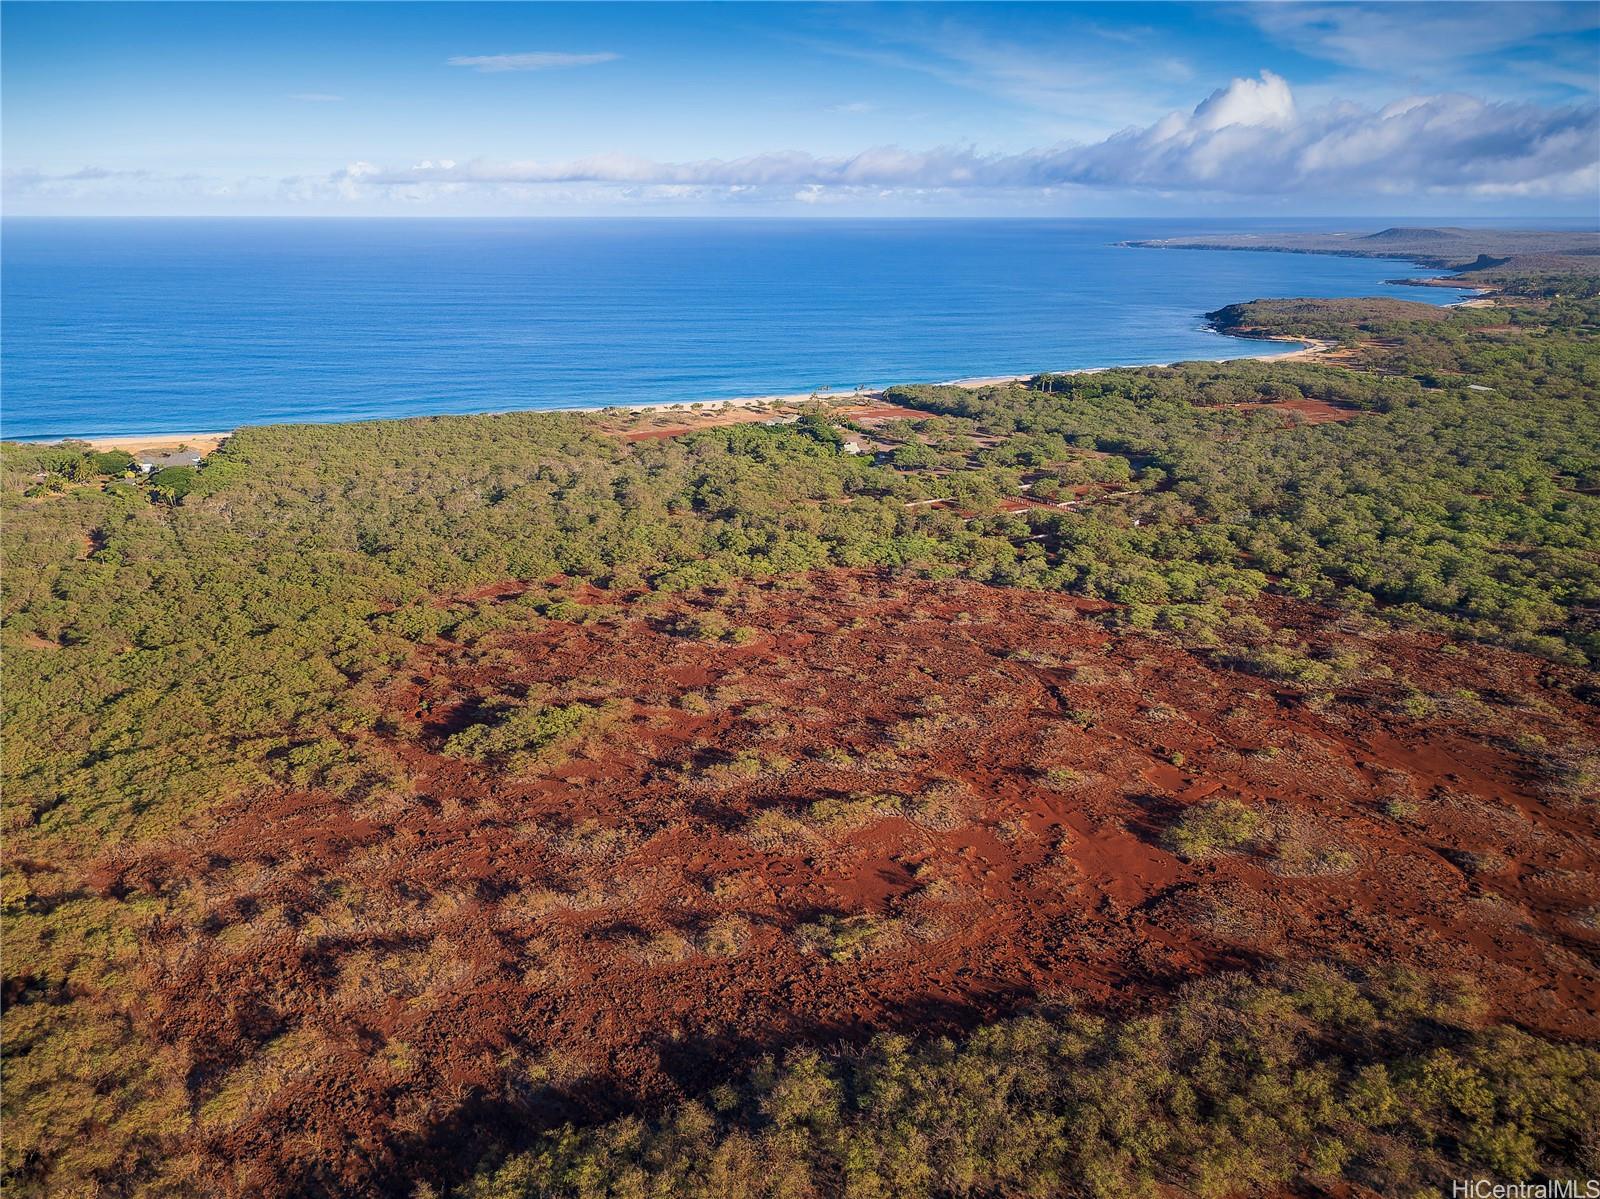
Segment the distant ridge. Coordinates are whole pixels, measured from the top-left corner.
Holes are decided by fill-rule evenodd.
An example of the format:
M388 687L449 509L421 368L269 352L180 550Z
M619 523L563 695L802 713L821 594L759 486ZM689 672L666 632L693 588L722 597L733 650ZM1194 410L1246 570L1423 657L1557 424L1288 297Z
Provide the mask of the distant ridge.
M1402 259L1431 268L1457 272L1496 272L1496 278L1476 277L1459 281L1482 286L1529 271L1552 272L1588 276L1600 275L1600 232L1545 230L1394 226L1370 234L1358 232L1212 235L1131 241L1121 244L1146 248L1241 250L1338 255L1350 257Z
M1393 242L1406 242L1410 243L1458 241L1471 235L1469 230L1449 227L1442 228L1422 227L1392 227L1359 239L1366 242L1388 243Z

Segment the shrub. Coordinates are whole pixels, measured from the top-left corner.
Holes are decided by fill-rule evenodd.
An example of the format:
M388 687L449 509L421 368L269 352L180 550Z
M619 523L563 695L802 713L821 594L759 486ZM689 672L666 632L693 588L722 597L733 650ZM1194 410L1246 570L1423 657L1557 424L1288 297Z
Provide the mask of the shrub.
M125 451L115 450L91 453L88 457L90 467L97 474L109 476L121 476L134 468L134 458Z
M195 489L198 479L198 472L192 467L168 467L150 474L148 481L148 486L153 495L164 502L174 505Z
M1168 831L1167 840L1174 851L1188 859L1199 860L1248 842L1257 832L1261 823L1260 815L1236 800L1222 800L1187 811Z
M1081 784L1085 777L1081 772L1073 768L1062 765L1058 765L1047 768L1044 773L1044 779L1053 788L1063 790L1069 790Z
M810 805L808 816L812 822L834 832L845 831L863 826L883 817L899 814L903 807L903 800L897 795L856 793L845 799L830 797L815 801Z
M822 953L833 962L846 962L862 957L882 946L891 930L891 925L870 914L863 913L849 916L824 915L818 921L799 926L794 937L803 950Z
M555 744L576 734L593 716L598 709L582 703L553 706L538 702L529 702L518 706L506 706L491 710L486 719L470 725L447 738L443 747L445 753L516 770L529 766Z

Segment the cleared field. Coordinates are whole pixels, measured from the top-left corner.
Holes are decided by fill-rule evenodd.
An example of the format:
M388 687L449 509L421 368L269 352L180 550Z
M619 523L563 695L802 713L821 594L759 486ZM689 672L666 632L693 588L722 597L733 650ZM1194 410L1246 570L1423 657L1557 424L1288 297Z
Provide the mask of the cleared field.
M675 1101L795 1044L863 1043L874 1031L951 1032L1064 996L1106 1011L1134 1010L1198 978L1271 960L1411 966L1427 977L1472 979L1494 1016L1561 1039L1599 1035L1599 842L1586 804L1562 791L1562 745L1586 743L1585 708L1567 693L1580 676L1506 651L1456 654L1436 639L1391 632L1364 638L1328 614L1282 601L1261 611L1343 672L1323 702L1139 634L1114 634L1089 618L1093 602L964 584L915 584L860 572L827 572L805 580L656 602L584 588L563 620L534 613L555 591L508 583L456 602L464 613L492 613L493 633L425 646L389 690L373 749L392 760L414 797L363 808L314 791L262 791L181 837L102 861L93 883L128 902L161 893L183 913L148 940L149 1023L189 1061L205 1155L254 1195L380 1185L508 1129ZM473 1129L413 1134L472 1094ZM1423 696L1396 677L1432 679Z

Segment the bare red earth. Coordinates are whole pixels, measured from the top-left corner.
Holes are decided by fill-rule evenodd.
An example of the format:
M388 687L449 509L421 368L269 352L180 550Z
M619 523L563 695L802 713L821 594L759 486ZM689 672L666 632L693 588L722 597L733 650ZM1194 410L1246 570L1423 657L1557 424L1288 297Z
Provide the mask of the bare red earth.
M1242 402L1230 405L1232 409L1246 411L1266 408L1283 415L1287 423L1317 424L1346 421L1360 414L1361 410L1348 406L1308 397L1270 402ZM1296 417L1290 417L1288 413L1295 413Z
M627 442L662 440L673 438L704 429L746 423L764 422L774 418L774 413L763 407L722 406L690 414L682 423L664 426L609 431L617 433ZM865 404L837 407L832 412L838 418L871 427L893 420L928 420L933 414L926 411L883 402L870 402Z
M395 1193L475 1149L475 1134L659 1101L702 1088L785 1044L854 1041L879 1030L950 1031L1054 995L1125 1009L1198 976L1279 956L1389 963L1476 977L1496 1014L1557 1037L1600 1036L1600 848L1591 807L1560 796L1546 755L1593 734L1577 675L1518 655L1392 633L1357 639L1321 614L1282 603L1262 612L1327 656L1364 646L1371 673L1316 702L1142 634L1109 632L1084 603L1059 596L832 572L805 582L649 602L587 592L602 608L590 624L536 618L515 586L481 591L461 609L492 614L501 630L424 649L382 697L390 722L351 741L398 768L364 803L262 790L222 812L212 826L137 860L104 863L98 882L118 894L186 890L191 920L154 934L144 967L150 1027L187 1051L208 1154L234 1194ZM594 705L587 728L517 775L444 753L445 740L496 700ZM1169 849L1171 827L1193 807L1235 798L1262 822L1250 843L1191 861ZM711 613L755 632L746 644L684 636L686 619ZM1432 714L1414 720L1391 670L1430 683Z

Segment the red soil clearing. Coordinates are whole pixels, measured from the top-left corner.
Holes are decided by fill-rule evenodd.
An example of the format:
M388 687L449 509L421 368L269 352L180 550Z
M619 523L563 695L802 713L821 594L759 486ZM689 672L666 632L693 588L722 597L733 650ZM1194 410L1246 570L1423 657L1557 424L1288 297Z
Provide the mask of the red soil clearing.
M845 418L862 423L870 424L893 420L909 420L916 421L930 419L934 414L930 412L888 403L876 403L845 409L842 414Z
M1009 513L1023 512L1033 508L1050 509L1057 508L1057 504L1037 499L1018 497L1011 497L999 500L996 505L997 511Z
M478 1148L473 1131L587 1115L693 1092L785 1044L855 1041L881 1029L951 1031L1062 993L1119 1009L1147 1002L1193 977L1278 956L1388 963L1476 976L1496 1013L1555 1036L1600 1036L1599 851L1592 808L1553 795L1540 761L1504 747L1513 728L1568 746L1591 730L1594 711L1571 696L1576 676L1514 654L1478 649L1465 656L1411 635L1381 634L1374 659L1451 697L1468 686L1487 699L1445 699L1424 724L1399 714L1400 688L1381 671L1318 705L1144 635L1109 632L1082 601L961 583L912 583L841 572L719 596L614 603L589 625L538 619L514 590L488 589L474 605L504 626L474 642L422 650L383 699L392 724L359 743L400 763L399 779L358 804L317 793L259 792L223 811L213 825L136 860L106 862L97 879L107 892L187 891L189 923L154 931L145 949L143 1021L185 1052L219 1186L241 1195L396 1192ZM496 701L593 704L586 727L516 774L443 753L445 740ZM1170 850L1170 828L1194 808L1226 797L1257 814L1261 831L1247 844L1189 861ZM1263 611L1331 655L1352 643L1328 618L1283 604ZM684 637L685 620L712 608L729 623L758 630L746 645Z
M1361 413L1359 409L1339 405L1313 398L1301 398L1275 402L1244 402L1228 405L1233 410L1269 409L1285 414L1292 412L1298 414L1300 424L1317 424L1346 421ZM1296 423L1285 415L1286 424Z
M680 423L668 426L609 431L618 433L624 441L633 442L668 439L708 428L771 420L777 414L763 407L726 406L701 413L693 413ZM870 426L893 420L927 420L935 414L892 404L874 402L828 410L837 418Z
M619 431L622 439L627 442L637 442L669 439L704 429L754 422L772 419L773 414L762 409L726 408L675 425Z

